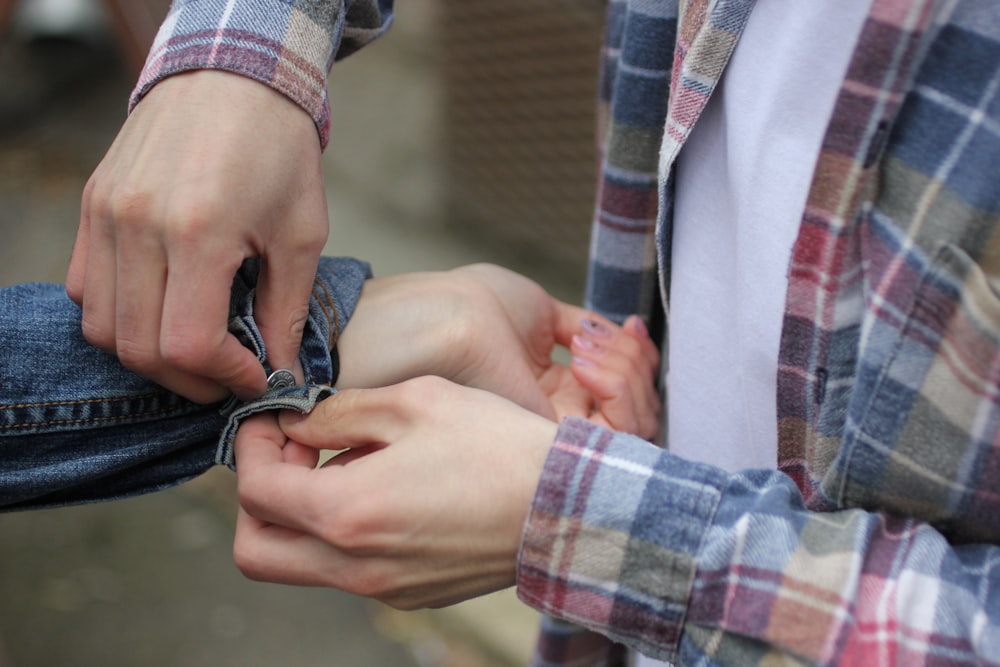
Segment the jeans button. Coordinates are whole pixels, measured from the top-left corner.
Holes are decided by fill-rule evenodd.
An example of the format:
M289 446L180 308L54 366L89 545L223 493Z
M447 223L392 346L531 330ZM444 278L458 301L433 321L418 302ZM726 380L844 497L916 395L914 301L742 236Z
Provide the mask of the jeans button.
M295 378L291 370L285 369L280 369L273 372L267 379L267 385L269 390L279 389L294 386L296 383Z

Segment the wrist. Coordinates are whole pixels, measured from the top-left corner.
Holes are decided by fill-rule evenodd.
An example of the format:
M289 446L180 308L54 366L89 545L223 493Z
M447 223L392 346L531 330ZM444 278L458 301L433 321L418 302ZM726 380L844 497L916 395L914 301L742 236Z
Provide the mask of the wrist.
M275 0L259 0L255 2L218 3L200 2L175 3L170 14L159 30L129 101L129 112L159 83L179 74L200 71L225 72L255 81L288 98L310 118L323 149L329 138L329 106L327 92L327 78L333 47L333 21L337 20L336 13L322 18L331 24L318 24L315 17L302 16L300 20L285 20L289 29L276 40L270 25L285 13L297 11L286 2ZM205 46L205 33L215 33L211 48ZM238 31L221 26L241 25Z
M354 314L345 326L337 344L341 367L339 388L366 388L390 385L409 379L426 375L433 375L458 382L461 369L467 364L473 335L474 318L470 318L467 297L444 273L429 272L370 279L366 282Z

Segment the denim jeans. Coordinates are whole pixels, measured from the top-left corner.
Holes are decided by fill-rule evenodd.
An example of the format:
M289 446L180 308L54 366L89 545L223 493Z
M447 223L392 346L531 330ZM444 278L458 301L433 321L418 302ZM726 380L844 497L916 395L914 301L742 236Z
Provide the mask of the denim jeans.
M245 403L233 399L212 405L195 404L123 368L115 357L91 346L81 335L80 310L67 296L61 284L28 283L0 289L0 510L26 509L118 498L166 488L197 476L218 463L233 467L233 442L240 419L267 409L288 408L306 412L332 392L338 368L335 342L358 302L362 285L371 275L368 264L349 258L321 258L299 356L307 379L304 385L272 390L259 399ZM233 283L229 329L258 357L270 374L261 337L253 318L252 306L259 265L255 259L246 261Z

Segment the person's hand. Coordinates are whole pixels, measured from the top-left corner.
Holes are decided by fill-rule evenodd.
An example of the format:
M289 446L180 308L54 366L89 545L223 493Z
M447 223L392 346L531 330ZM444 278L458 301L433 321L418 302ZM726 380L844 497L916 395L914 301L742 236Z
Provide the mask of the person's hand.
M89 342L118 356L125 366L192 400L211 403L232 391L244 399L261 394L267 385L260 362L226 330L233 277L245 257L263 258L254 311L273 368L294 368L307 313L308 299L328 227L318 136L312 118L288 98L249 78L218 71L199 71L172 76L156 85L134 109L84 190L78 234L67 276L67 292L83 309L82 331Z
M523 523L557 426L552 420L571 413L648 437L655 431L659 403L653 383L659 354L638 318L630 318L623 327L551 298L537 283L494 265L476 265L449 272L416 274L368 281L355 312L338 341L341 392L319 403L311 415L261 415L245 422L235 438L240 503L234 552L236 563L249 578L275 582L336 587L406 608L445 605L511 585ZM550 358L555 344L569 347L573 356L569 369ZM473 386L464 387L428 375L377 389L346 389L397 382L426 372ZM346 449L321 468L315 468L320 449Z
M656 431L659 402L654 383L659 354L638 317L629 318L622 328L585 310L557 301L530 279L495 265L479 264L444 272L413 273L367 281L356 309L337 343L341 365L338 388L387 386L413 377L433 374L467 385L498 393L539 414L556 420L569 415L585 416L602 425L648 437ZM573 357L570 368L551 360L554 346L570 347Z
M489 392L463 387L435 377L422 377L386 388L342 391L319 403L309 416L281 413L264 413L244 422L235 438L239 502L233 558L241 571L251 579L290 584L328 586L371 597L404 609L443 606L512 585L522 529L557 425ZM348 450L316 469L316 447Z

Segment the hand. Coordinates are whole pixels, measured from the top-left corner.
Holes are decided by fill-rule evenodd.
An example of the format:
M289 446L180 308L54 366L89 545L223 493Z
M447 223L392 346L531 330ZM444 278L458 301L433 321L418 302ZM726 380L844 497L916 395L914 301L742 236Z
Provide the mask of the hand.
M521 533L557 425L495 395L453 384L439 378L423 377L387 388L343 391L321 402L308 417L282 413L280 428L274 413L261 414L243 423L235 441L240 505L234 547L235 563L249 578L287 584L328 586L379 599L402 609L443 606L512 585ZM331 449L350 448L316 469L316 453L300 443Z
M638 318L630 318L622 328L579 308L556 301L537 284L518 274L494 265L478 264L444 272L415 273L367 281L358 306L337 343L341 364L338 388L375 387L398 383L406 379L431 374L498 393L539 414L556 420L569 415L588 416L602 425L650 437L656 431L659 402L654 383L659 354ZM574 357L570 368L554 362L551 357L555 344L571 348Z
M117 355L125 366L194 401L209 402L225 397L231 390L244 399L261 394L267 385L262 366L226 329L232 280L244 257L260 256L263 260L254 310L273 368L294 367L318 260L329 228L320 158L320 145L312 119L288 98L253 80L238 75L206 70L172 76L155 86L133 111L84 190L78 234L67 277L67 292L83 309L83 334L92 344Z

